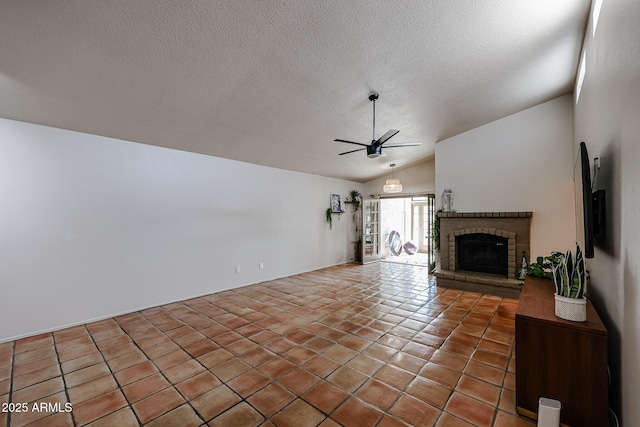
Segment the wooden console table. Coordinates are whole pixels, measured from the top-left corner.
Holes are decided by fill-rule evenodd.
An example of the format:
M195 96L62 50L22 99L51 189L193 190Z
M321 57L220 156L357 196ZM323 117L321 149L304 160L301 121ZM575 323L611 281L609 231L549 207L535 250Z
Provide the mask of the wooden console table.
M608 416L607 331L591 302L587 302L587 322L571 322L556 317L554 313L554 286L552 281L527 277L523 286L516 315L516 408L518 413L529 418L537 419L538 401L541 396L561 401L561 423L570 426L608 426Z

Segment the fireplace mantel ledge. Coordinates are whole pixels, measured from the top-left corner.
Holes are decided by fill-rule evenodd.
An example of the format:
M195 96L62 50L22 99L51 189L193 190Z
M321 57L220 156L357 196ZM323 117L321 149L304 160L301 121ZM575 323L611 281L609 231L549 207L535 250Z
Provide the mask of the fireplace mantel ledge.
M532 212L439 212L438 216L442 218L532 218Z

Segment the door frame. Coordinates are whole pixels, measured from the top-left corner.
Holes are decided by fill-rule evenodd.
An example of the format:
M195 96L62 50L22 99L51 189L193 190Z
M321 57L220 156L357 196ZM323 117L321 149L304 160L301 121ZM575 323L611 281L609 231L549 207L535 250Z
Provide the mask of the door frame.
M381 257L380 226L380 199L368 198L363 200L362 205L362 229L361 260L362 264L380 261Z

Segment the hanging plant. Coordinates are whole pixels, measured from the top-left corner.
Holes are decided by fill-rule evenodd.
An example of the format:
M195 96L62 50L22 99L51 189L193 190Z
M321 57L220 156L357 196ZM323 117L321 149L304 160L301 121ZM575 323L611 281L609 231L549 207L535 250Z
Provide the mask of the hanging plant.
M351 204L352 202L353 210L356 211L360 208L361 200L362 196L360 192L356 190L353 190L349 193Z
M440 253L440 218L439 213L443 212L442 207L436 211L432 228L432 235L434 250L437 257Z
M329 224L330 225L330 229L332 229L332 210L331 208L327 208L326 213L326 220Z

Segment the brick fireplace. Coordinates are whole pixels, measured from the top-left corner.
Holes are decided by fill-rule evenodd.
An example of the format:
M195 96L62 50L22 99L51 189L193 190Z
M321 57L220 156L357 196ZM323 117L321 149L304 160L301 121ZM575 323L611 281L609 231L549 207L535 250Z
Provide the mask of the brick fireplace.
M522 281L516 279L523 254L529 261L531 212L442 212L438 214L440 218L440 235L441 261L439 269L435 273L438 286L455 288L507 297L518 297ZM465 259L461 262L461 257L471 259L471 263ZM477 254L468 252L476 250Z

